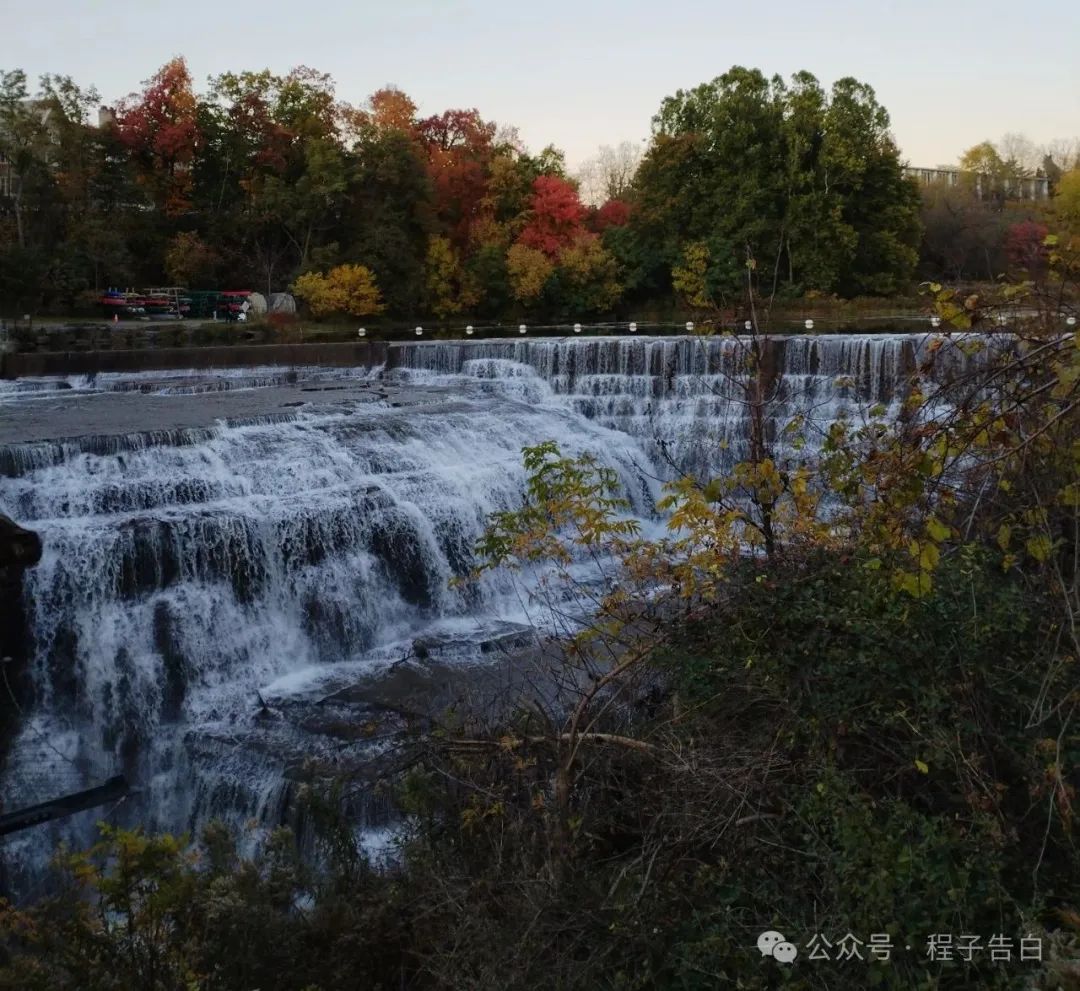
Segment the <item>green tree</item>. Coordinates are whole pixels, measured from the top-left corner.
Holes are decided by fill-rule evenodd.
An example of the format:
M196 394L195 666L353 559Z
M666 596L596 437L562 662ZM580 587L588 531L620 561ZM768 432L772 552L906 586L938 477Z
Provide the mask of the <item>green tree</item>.
M617 266L614 258L607 250L598 236L585 233L561 250L558 257L557 274L562 305L568 313L599 314L610 312L621 297L622 289L617 276Z
M788 87L777 77L770 80L757 70L736 67L710 83L665 99L654 121L654 140L637 174L631 232L639 244L638 283L661 285L689 241L708 248L710 286L717 299L742 291L746 255L759 260L754 273L755 290L770 297L782 287L794 291L810 289L848 294L895 292L913 276L918 238L918 199L913 185L902 176L898 152L888 133L888 116L869 87L852 79L838 80L827 97L810 73L797 73Z
M30 96L25 73L21 69L0 73L0 152L9 164L13 174L11 180L10 205L15 224L16 245L21 249L27 248L34 236L30 216L42 219L46 206L51 202L54 183L50 168L50 138L43 110Z
M433 190L422 152L415 139L406 132L393 128L365 134L354 148L351 158L341 224L337 232L345 257L364 259L384 288L387 306L393 313L413 314L423 298L425 267L429 236L436 232Z

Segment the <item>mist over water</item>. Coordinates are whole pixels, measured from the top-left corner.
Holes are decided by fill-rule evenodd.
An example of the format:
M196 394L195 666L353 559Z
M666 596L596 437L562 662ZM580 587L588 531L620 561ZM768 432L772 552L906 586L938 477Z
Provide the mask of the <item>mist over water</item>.
M0 437L11 438L22 416L31 440L0 445L0 510L42 536L45 557L25 578L33 699L0 778L6 808L16 808L126 774L141 791L117 816L153 829L188 830L215 815L272 826L284 818L297 754L329 744L299 737L291 724L266 725L261 703L323 697L359 674L384 669L408 654L416 636L456 637L462 663L478 663L484 632L537 623L541 618L505 577L487 576L476 587L452 587L449 580L466 573L489 514L520 505L525 483L521 448L553 439L568 456L589 452L617 472L634 514L650 529L662 526L654 505L662 483L679 472L720 473L743 454L747 418L737 385L746 372L734 339L602 339L424 343L391 347L385 369L264 369L140 374L0 383ZM920 335L788 338L774 345L773 434L783 449L782 422L801 414L811 448L831 422L899 401L898 388L926 342ZM25 832L7 842L6 859L16 878L37 873L58 839L85 846L100 810ZM87 433L72 433L73 410L86 411Z

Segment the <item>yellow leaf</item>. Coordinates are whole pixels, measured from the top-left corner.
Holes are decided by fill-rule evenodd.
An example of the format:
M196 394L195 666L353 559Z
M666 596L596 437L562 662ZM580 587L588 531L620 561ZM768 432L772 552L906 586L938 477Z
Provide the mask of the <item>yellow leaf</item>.
M1071 483L1059 492L1059 497L1063 505L1074 507L1080 507L1080 484L1075 483Z
M1030 538L1026 543L1026 548L1028 552L1036 561L1043 562L1049 557L1054 545L1051 541L1045 534Z
M922 774L926 775L929 771L929 766L923 761L919 759L915 759L914 763L917 770Z
M927 522L927 531L932 540L939 543L947 539L951 533L951 529L947 526L936 519L936 517L931 517Z

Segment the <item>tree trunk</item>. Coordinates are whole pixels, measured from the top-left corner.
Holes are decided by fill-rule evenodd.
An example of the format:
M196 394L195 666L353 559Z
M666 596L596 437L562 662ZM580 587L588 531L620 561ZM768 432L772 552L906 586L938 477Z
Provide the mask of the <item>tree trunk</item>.
M17 238L17 242L20 249L25 249L25 238L23 220L21 207L22 189L22 181L20 177L18 180L18 191L13 195L14 212L16 224Z

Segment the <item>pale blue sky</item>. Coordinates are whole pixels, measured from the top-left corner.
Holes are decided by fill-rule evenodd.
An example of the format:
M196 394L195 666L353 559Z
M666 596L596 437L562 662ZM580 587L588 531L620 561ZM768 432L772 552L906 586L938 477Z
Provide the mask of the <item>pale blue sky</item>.
M735 63L785 75L806 67L827 84L846 74L870 83L891 112L894 132L906 158L922 166L955 160L965 146L1021 131L1040 144L1055 138L1080 137L1080 3L1070 0L1023 3L986 0L797 2L733 3L726 0L541 0L529 4L483 0L421 0L273 3L250 0L0 0L0 68L22 67L33 77L45 72L66 72L84 84L95 83L108 103L132 90L174 54L184 54L198 84L226 69L286 69L304 63L334 75L341 98L358 103L386 82L399 85L429 114L451 107L477 107L486 118L515 125L534 151L550 141L565 149L572 165L592 155L600 145L646 138L651 118L664 95L712 78Z

